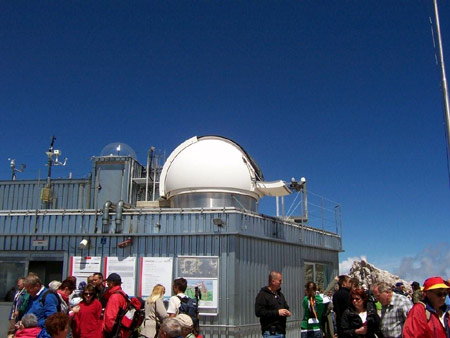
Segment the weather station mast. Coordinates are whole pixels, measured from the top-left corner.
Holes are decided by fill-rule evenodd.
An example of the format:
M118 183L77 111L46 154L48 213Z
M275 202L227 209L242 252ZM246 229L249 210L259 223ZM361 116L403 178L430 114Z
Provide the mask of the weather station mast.
M50 146L46 154L48 158L48 164L47 162L48 170L47 179L45 187L41 190L41 199L44 208L49 209L51 206L53 199L52 193L51 178L52 166L65 166L67 162L67 158L64 158L64 160L62 163L59 159L62 153L60 150L54 149L54 144L56 137L52 135Z
M23 163L21 164L19 169L16 168L16 160L11 158L8 158L8 159L10 162L10 166L12 173L12 177L10 178L14 181L15 181L17 177L16 176L16 172L22 173L25 168L26 168L26 164Z

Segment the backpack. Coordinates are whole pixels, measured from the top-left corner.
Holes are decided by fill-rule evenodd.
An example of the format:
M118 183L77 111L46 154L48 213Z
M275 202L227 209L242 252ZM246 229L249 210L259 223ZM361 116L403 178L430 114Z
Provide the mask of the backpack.
M183 297L177 296L180 299L181 303L179 309L179 313L182 314L186 314L190 316L192 320L194 325L193 332L196 337L200 332L199 324L199 320L198 301L187 296L182 298Z
M47 291L45 291L43 295L39 301L42 305L44 307L45 305L45 301L48 294L52 294L56 297L57 301L57 312L61 312L61 299L57 292L51 289L47 289Z
M126 301L126 305L125 309L120 308L117 315L111 334L107 334L108 337L120 337L120 331L123 330L133 333L138 330L144 320L145 316L145 312L141 305L142 303L136 296L130 300L127 295L122 292L118 291L113 294L120 294L124 297Z

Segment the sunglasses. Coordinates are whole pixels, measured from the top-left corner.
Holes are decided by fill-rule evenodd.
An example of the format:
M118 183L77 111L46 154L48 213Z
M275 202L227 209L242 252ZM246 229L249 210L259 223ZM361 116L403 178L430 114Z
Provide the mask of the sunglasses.
M443 297L447 296L447 292L445 291L432 291L432 294L433 292L436 296L440 297Z
M359 301L362 299L360 298L352 298L353 301Z
M92 296L94 294L92 293L84 293L84 295L88 296Z

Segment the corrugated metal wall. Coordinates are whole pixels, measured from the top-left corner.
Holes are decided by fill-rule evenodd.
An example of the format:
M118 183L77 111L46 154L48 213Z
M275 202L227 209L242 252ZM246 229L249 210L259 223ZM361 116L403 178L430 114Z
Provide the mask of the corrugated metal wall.
M244 212L231 208L217 210L186 209L134 210L123 211L123 234L114 234L115 214L111 214L110 225L102 229L102 214L93 210L58 210L0 211L0 256L7 257L28 257L32 252L44 256L64 252L66 260L71 256L108 256L127 257L132 256L175 257L183 255L219 257L219 292L218 317L202 317L202 328L206 337L260 337L259 321L254 314L254 300L261 287L267 284L268 273L273 269L283 272L283 289L293 314L289 321L289 337L300 337L299 322L302 314L301 305L304 281L304 261L324 263L328 268L328 280L338 272L338 252L341 247L341 238L336 235L262 216ZM129 237L133 237L133 245L119 249L116 245ZM89 249L80 250L78 244L84 238L90 239ZM35 239L48 239L48 246L32 246ZM214 219L222 219L223 226L214 225ZM66 261L64 274L68 273Z
M0 210L23 210L38 209L42 207L40 198L42 189L46 184L45 180L41 181L0 181ZM53 200L52 209L87 209L91 208L89 203L90 195L90 179L82 179L66 180L54 179L52 183Z

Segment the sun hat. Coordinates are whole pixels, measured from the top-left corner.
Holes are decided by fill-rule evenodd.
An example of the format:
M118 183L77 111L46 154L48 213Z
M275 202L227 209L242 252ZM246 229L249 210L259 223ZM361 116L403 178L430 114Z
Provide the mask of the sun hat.
M442 288L447 289L450 287L448 286L447 286L442 278L443 277L431 277L427 279L426 279L424 283L424 287L423 291L431 290L436 289L440 289Z
M192 328L193 326L193 322L190 316L186 314L180 314L175 317L175 318L183 328Z
M107 281L119 283L121 283L121 279L120 275L119 275L116 273L111 273L106 280Z

